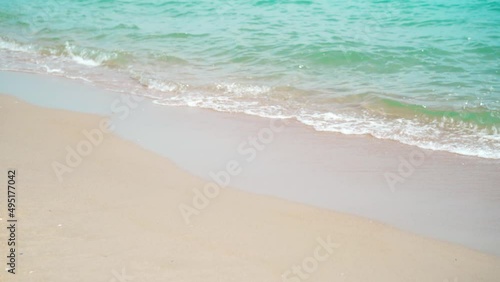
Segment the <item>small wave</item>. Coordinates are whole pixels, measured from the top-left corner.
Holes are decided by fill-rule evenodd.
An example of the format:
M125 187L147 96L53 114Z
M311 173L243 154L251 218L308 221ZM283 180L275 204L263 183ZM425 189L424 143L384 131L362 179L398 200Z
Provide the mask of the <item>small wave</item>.
M65 50L70 58L75 62L82 65L93 67L99 66L106 62L117 58L119 56L115 53L111 52L106 52L98 50L93 49L81 48L77 48L76 46L72 45L67 41L65 44Z
M14 42L7 40L5 40L0 37L0 49L3 49L11 51L24 52L28 52L32 51L33 47L32 45L23 45L19 43Z
M451 152L463 155L494 159L500 159L500 138L498 125L480 126L476 124L444 116L433 118L427 116L411 118L391 117L384 117L365 112L357 114L353 113L313 113L303 112L296 117L301 122L312 127L318 131L326 131L352 135L369 135L379 139L385 139L397 141L404 144L416 146L426 149Z
M148 89L159 90L157 91L166 92L176 92L178 91L183 87L179 85L180 84L169 82L162 82L152 79L148 79L146 84Z
M29 53L35 55L68 57L73 61L78 64L93 67L95 67L108 64L117 59L120 55L116 52L110 52L96 49L79 47L68 42L65 43L64 46L39 46L19 43L8 39L4 39L0 37L0 49L16 52ZM57 72L63 70L53 70Z
M80 64L83 65L95 67L96 66L98 66L102 63L98 62L97 62L91 59L86 59L80 56L72 55L71 56L71 57L75 62Z
M317 131L335 132L350 135L369 135L379 139L393 140L402 143L432 150L446 151L463 155L494 159L500 159L500 132L499 123L490 121L485 123L483 118L486 114L478 113L479 120L474 120L468 115L455 114L451 111L433 110L428 108L408 105L394 109L394 105L400 103L395 101L388 102L388 98L377 97L376 95L359 95L342 99L345 104L336 105L332 104L325 108L336 109L328 111L323 107L315 107L314 103L309 105L301 104L278 104L266 103L268 95L272 96L273 88L229 83L218 83L215 88L216 92L191 91L154 100L156 104L172 106L185 106L211 109L223 112L241 113L268 118L293 118Z
M272 89L269 87L265 86L251 85L247 85L235 83L220 83L216 85L216 89L220 91L223 91L223 93L228 94L235 95L236 97L249 96L260 96L268 93Z

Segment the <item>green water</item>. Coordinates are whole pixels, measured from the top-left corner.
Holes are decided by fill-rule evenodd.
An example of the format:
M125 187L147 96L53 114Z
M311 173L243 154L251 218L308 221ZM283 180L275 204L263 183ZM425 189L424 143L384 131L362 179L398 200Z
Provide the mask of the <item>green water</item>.
M489 158L500 158L500 1L387 1L207 1L123 1L13 0L1 2L0 11L0 69L44 73L84 80L112 90L150 97L157 104L201 107L271 117L292 117L318 130L355 134L364 134L427 148Z

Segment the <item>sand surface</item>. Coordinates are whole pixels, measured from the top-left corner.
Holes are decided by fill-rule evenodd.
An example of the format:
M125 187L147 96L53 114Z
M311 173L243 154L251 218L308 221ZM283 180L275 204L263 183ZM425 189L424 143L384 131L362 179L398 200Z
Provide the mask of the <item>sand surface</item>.
M18 215L16 276L1 271L0 281L296 281L457 281L497 281L500 276L500 259L461 246L417 236L370 220L231 189L222 189L186 222L179 210L181 204L192 206L194 191L202 190L206 183L180 169L168 160L108 133L103 138L60 183L53 169L54 162L64 163L68 147L74 147L87 137L81 132L98 128L104 117L36 107L9 96L0 96L0 111L0 162L5 184L7 168L17 169ZM0 247L4 266L7 240L5 206L6 184L2 187Z

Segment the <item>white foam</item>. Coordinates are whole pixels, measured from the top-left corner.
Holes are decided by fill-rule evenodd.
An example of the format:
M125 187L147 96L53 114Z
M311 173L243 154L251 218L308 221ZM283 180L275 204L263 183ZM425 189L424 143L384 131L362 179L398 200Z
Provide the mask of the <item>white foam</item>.
M64 71L60 69L54 68L56 69L53 69L46 65L41 66L44 68L47 73L60 73L60 74L64 73Z
M76 47L72 45L67 41L65 44L65 50L70 58L75 62L79 64L92 67L96 67L101 65L105 62L112 59L117 57L117 54L113 53L107 53L100 51L85 49L83 49L78 52L75 51Z
M416 119L396 118L389 118L365 111L357 112L344 110L337 112L327 112L315 111L307 108L299 107L295 110L279 105L266 105L262 99L251 99L244 95L240 96L232 94L250 89L259 89L249 95L269 91L258 87L249 87L231 84L219 85L218 89L224 91L217 93L184 93L163 98L153 101L157 104L173 106L185 106L211 109L223 112L235 112L268 118L295 118L300 122L319 131L335 132L350 135L370 135L376 138L397 141L404 144L417 146L426 149L444 151L471 156L494 159L500 159L500 131L495 125L488 128L480 128L476 125L444 117L429 121Z
M500 136L496 127L478 129L478 126L469 124L466 126L461 122L453 122L453 119L445 118L431 122L424 122L419 120L399 119L390 119L365 115L361 116L337 115L330 113L316 113L312 114L302 114L296 118L303 123L312 126L315 130L337 132L345 134L367 134L380 139L387 139L397 141L408 145L412 145L431 150L446 151L463 155L473 156L492 159L500 159Z
M3 49L11 51L22 52L29 52L34 48L30 45L22 45L18 43L2 40L2 38L0 38L0 49Z
M179 85L172 83L166 82L166 83L158 81L150 78L146 84L149 90L150 89L157 90L163 92L174 92L180 89Z
M95 67L100 65L100 63L95 61L91 59L86 59L79 56L71 55L72 60L77 63L83 65Z
M239 97L244 96L259 96L267 93L271 90L270 87L264 86L251 85L247 85L235 83L220 83L216 85L217 90L221 90L226 94L231 94L235 95Z

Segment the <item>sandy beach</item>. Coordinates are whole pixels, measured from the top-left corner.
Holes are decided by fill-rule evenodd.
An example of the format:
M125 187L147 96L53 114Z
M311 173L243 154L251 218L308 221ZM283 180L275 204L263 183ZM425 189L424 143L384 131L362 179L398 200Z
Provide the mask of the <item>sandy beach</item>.
M189 282L303 282L310 281L325 282L455 282L500 281L500 105L499 52L500 1L107 1L11 0L0 6L0 184L0 282L20 281Z
M0 281L310 281L496 281L500 275L500 258L460 246L411 234L371 220L232 189L209 190L208 205L201 199L198 208L193 203L193 191L208 186L206 182L177 167L171 161L109 133L89 149L89 153L60 181L54 171L54 162L62 163L67 155L65 148L80 144L86 135L105 121L106 117L38 107L11 96L1 95L0 105L2 171L13 168L17 171L18 223L16 276L2 271ZM187 222L180 211L182 204L196 208L197 214ZM0 244L2 255L7 248L7 232L1 232ZM6 230L6 216L2 209L2 229Z

